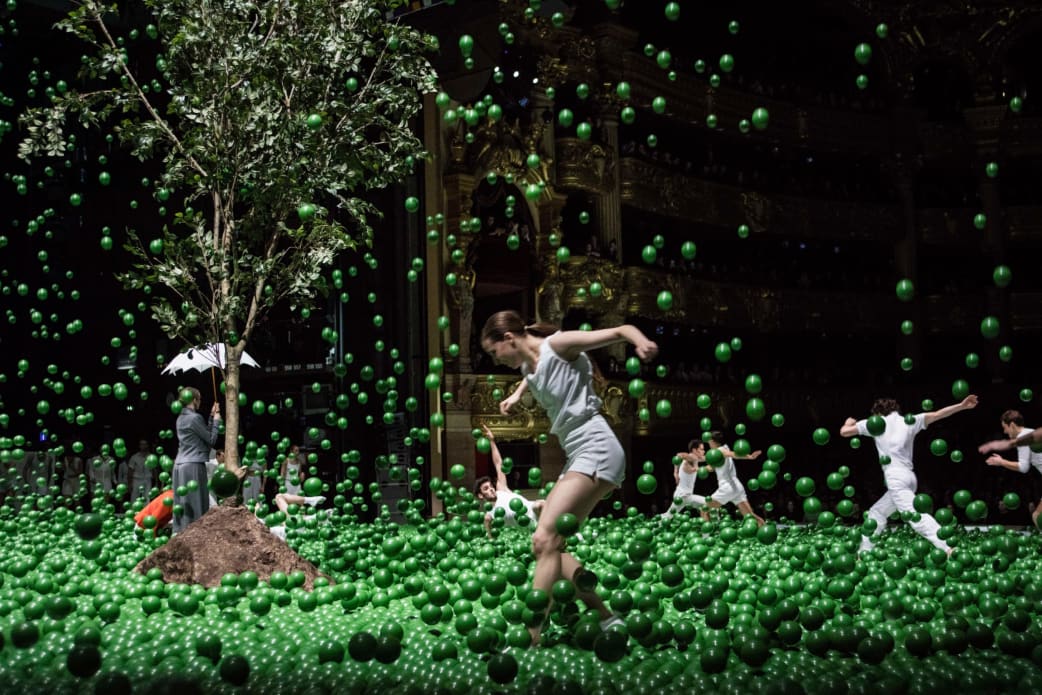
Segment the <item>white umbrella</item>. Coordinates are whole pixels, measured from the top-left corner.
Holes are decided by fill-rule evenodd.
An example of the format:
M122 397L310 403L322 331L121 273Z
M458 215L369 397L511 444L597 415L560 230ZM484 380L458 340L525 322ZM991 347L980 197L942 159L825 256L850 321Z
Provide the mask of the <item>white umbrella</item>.
M162 370L162 374L175 374L194 369L200 372L213 368L223 369L226 364L226 348L224 343L209 343L200 347L192 348L177 355ZM256 367L260 366L245 350L240 357L240 364Z

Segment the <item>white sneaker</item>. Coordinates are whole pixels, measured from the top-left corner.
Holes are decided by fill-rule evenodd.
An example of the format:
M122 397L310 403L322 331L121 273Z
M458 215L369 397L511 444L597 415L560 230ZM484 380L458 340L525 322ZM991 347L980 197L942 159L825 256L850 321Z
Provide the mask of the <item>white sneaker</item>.
M600 626L603 632L610 629L625 628L625 621L619 616L613 613L611 616L600 621Z
M320 505L324 503L326 499L324 496L310 496L304 498L305 503L311 506L316 506Z

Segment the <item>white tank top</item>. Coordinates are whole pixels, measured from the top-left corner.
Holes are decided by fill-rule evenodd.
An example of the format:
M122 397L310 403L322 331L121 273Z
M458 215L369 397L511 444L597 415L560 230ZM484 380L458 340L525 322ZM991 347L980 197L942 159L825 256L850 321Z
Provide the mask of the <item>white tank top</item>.
M551 422L551 433L561 438L599 412L602 402L592 388L592 363L584 352L570 363L558 355L551 345L552 339L559 333L555 333L542 340L536 372L529 373L526 365L522 364L522 372L535 399L546 411Z

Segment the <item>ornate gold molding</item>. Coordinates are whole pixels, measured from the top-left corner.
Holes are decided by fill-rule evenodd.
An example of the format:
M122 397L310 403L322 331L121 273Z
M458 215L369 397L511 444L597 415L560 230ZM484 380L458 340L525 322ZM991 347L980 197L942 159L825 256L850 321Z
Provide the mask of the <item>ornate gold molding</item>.
M615 186L614 172L615 168L614 153L608 148L598 143L572 138L558 138L556 142L557 166L557 183L559 187L577 189L597 193L609 193Z

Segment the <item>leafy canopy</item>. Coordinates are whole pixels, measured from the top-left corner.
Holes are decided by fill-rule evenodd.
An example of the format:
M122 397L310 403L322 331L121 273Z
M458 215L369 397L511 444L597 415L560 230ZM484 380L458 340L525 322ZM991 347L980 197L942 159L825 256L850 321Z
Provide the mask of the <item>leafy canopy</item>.
M84 0L58 26L85 41L93 51L82 60L81 88L55 94L49 106L29 110L21 120L27 135L18 152L24 158L63 155L70 130L77 126L111 128L139 159L159 158L163 168L155 195L182 207L147 243L133 230L127 230L127 247L135 256L135 265L121 276L125 285L151 293L153 312L165 332L196 345L222 338L240 346L248 339L259 316L280 301L307 305L323 287L322 273L341 251L371 242L373 208L364 193L401 180L425 151L410 122L420 109L423 93L435 90L436 74L424 55L438 46L434 38L386 18L386 10L399 3L376 0L144 0L139 7L148 16L144 34L153 40L154 60L137 60L147 49L124 39L117 30L116 6Z

